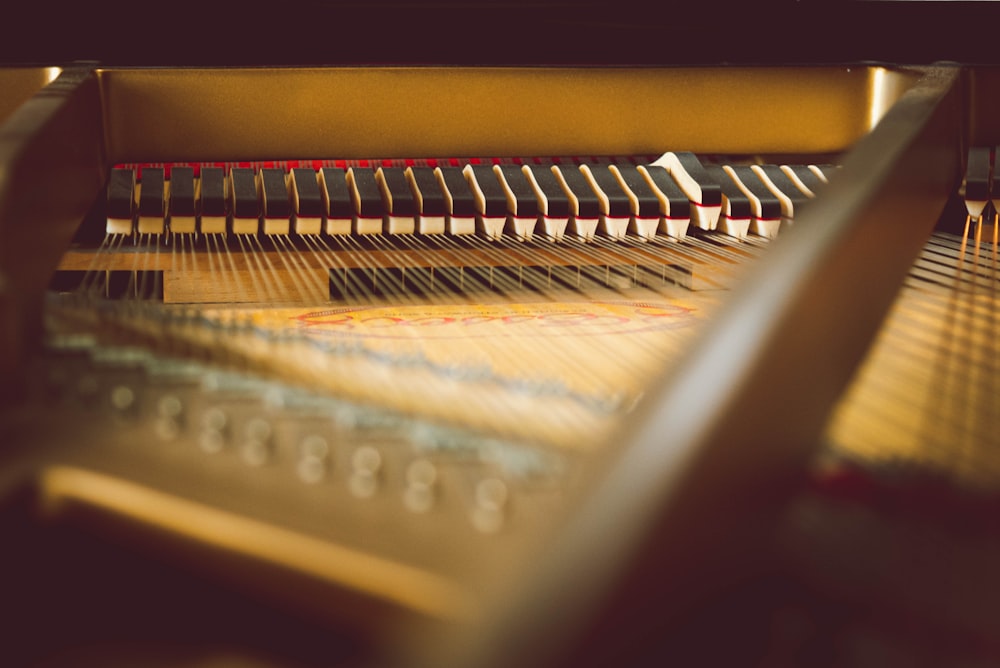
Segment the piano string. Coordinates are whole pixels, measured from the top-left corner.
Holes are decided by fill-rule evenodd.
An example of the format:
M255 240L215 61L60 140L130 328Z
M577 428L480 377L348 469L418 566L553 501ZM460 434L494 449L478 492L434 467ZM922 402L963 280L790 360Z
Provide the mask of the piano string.
M946 641L950 629L960 628L970 639L971 654L995 657L996 647L992 638L997 584L993 569L983 565L995 561L998 501L996 452L1000 442L996 421L1000 411L1000 351L998 298L1000 217L1000 189L995 187L995 149L975 146L969 151L965 177L954 206L946 209L941 223L925 244L857 375L831 414L806 492L792 505L782 534L796 571L819 592L836 592L847 601L864 591L869 639L909 655L913 638L884 620L904 617L929 631L927 646ZM843 545L867 555L875 565L860 569L849 565Z
M967 213L958 235L940 229L932 235L911 271L853 390L844 398L831 426L831 440L855 456L889 461L904 454L919 459L974 489L988 489L994 477L991 455L1000 442L992 421L1000 412L1000 342L995 335L1000 316L997 311L998 251L1000 189L995 187L995 149L974 146L969 152L966 175L960 194ZM882 434L874 448L872 433Z
M128 164L112 170L106 203L83 228L84 234L108 220L97 248L75 247L63 259L61 315L80 325L139 335L153 347L189 347L334 393L521 438L576 447L599 441L638 398L651 373L677 355L746 263L760 257L779 228L791 226L795 211L817 192L835 168L800 165L705 164L691 153L668 153L661 157L448 160L308 161L196 164Z

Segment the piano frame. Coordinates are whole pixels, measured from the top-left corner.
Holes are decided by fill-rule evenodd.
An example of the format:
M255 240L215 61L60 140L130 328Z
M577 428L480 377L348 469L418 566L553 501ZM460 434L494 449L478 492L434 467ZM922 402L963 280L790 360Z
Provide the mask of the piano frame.
M647 641L649 609L655 605L660 623L680 615L693 601L755 567L753 555L736 564L728 550L740 543L764 549L747 534L765 525L811 456L829 412L866 350L911 262L958 184L966 146L995 134L986 110L1000 93L993 70L971 72L955 66L896 68L865 66L769 68L111 68L69 67L13 112L0 128L0 374L23 378L22 358L41 337L43 290L80 221L100 195L109 166L129 160L218 160L222 159L654 153L681 147L698 152L754 155L843 154L843 170L792 231L775 243L767 261L752 269L696 348L650 392L633 420L593 464L545 547L525 544L515 587L506 578L469 618L480 632L457 637L450 622L403 645L427 665L584 665L583 657L624 656ZM53 484L43 468L30 480L5 480L6 490L32 483L42 503L58 507L75 488ZM6 384L7 401L15 403L19 382ZM599 639L583 631L596 625L606 629ZM420 114L403 115L415 103Z

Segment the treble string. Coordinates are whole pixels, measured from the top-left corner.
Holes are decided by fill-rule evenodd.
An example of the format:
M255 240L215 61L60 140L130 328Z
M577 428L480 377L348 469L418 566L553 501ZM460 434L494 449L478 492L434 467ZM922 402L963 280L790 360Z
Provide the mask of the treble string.
M509 224L499 238L443 234L308 235L205 234L135 235L127 238L138 245L131 264L129 297L147 299L154 273L166 266L172 275L164 281L164 294L190 304L204 303L172 331L179 335L201 328L192 338L215 348L219 360L227 358L226 350L291 370L332 387L403 407L434 401L413 390L423 374L444 392L458 392L465 386L489 390L463 393L453 410L468 410L496 428L533 402L545 401L546 410L534 418L555 431L573 432L596 409L585 402L603 402L610 412L622 411L641 390L642 379L678 354L694 329L651 322L649 328L618 326L646 309L669 311L682 283L722 284L766 250L767 243L732 241L710 233L691 233L686 240L614 238L599 234L589 241L570 234L551 240L539 228L530 239L516 238ZM284 314L330 301L345 307L346 318L356 318L353 338L338 342L334 326L326 349L314 341L316 329L296 328ZM98 270L129 235L107 235L91 261ZM160 242L170 245L169 261L160 258ZM84 286L100 282L88 273ZM432 412L442 413L447 406L433 406ZM248 326L228 327L238 321Z

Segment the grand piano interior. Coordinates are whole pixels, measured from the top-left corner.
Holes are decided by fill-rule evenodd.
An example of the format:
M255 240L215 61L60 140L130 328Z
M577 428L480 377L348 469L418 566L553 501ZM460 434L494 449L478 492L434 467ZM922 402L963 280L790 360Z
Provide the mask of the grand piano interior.
M996 578L997 416L1000 412L994 161L1000 79L984 41L963 38L989 3L777 3L738 11L706 31L712 7L681 9L668 21L635 19L642 8L623 3L612 21L605 3L426 5L300 3L289 11L216 5L149 14L107 2L100 22L83 6L48 17L29 7L21 32L0 44L0 436L6 665L361 666L844 665L992 665L1000 656ZM693 152L703 165L822 165L822 185L765 240L755 219L746 238L690 225L687 239L670 238L663 202L647 239L633 208L616 234L551 239L539 221L532 239L517 238L512 208L503 235L359 234L360 206L346 235L303 231L283 233L236 234L174 232L169 214L140 234L138 218L108 236L110 171L153 174L159 166L394 169L475 164L546 170L642 166L648 175L667 152ZM612 324L580 335L580 315ZM455 329L470 322L491 327L478 339ZM473 32L500 47L458 45ZM853 39L814 38L817 24ZM570 268L590 282L552 281ZM403 336L386 336L382 323L406 324ZM783 20L811 29L776 34ZM405 277L376 289L380 275ZM747 26L771 28L748 40Z

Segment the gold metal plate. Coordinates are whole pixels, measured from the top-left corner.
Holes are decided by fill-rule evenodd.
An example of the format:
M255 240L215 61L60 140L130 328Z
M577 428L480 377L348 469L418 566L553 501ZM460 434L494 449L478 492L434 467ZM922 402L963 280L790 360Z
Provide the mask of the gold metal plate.
M824 153L842 151L868 132L917 75L913 72L875 67L754 68L522 68L356 67L312 69L100 69L109 159L114 161L266 159L619 154L659 153L668 150L740 153Z

